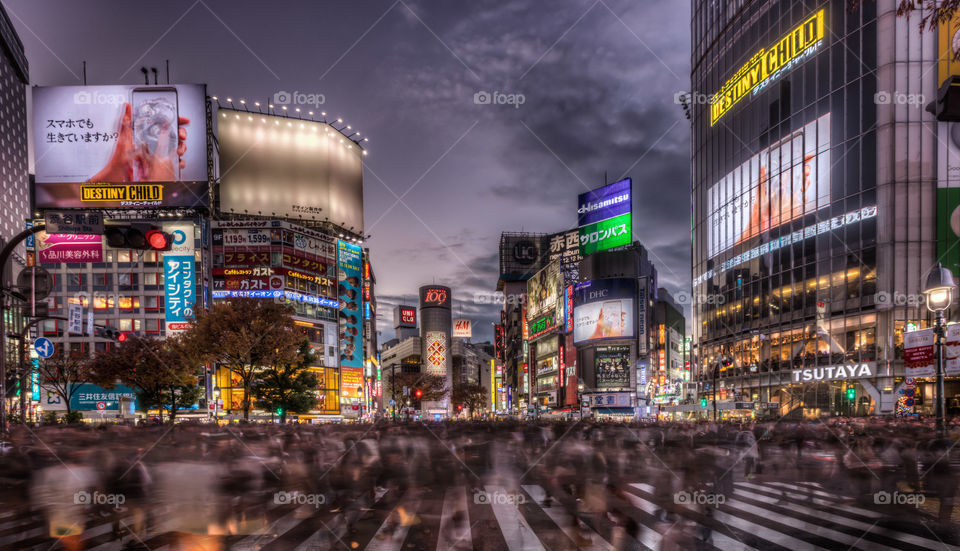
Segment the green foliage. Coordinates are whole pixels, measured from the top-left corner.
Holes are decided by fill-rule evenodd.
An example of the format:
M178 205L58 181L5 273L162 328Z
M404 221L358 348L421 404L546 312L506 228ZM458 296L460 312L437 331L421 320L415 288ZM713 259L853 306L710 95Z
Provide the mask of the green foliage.
M42 424L47 425L53 425L58 423L58 417L57 412L53 411L45 411L42 415Z
M83 416L81 412L75 411L68 411L63 417L63 423L68 424L76 424L82 422Z
M277 411L283 424L289 413L305 413L316 407L318 400L315 390L319 383L317 376L308 369L315 360L313 350L304 338L298 347L295 361L278 366L267 367L257 372L250 391L256 400L256 406L269 411Z

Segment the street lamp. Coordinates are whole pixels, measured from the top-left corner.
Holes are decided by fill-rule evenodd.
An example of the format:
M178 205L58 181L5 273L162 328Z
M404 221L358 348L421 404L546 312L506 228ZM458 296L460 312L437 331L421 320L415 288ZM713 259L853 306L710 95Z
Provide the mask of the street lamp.
M215 387L213 391L214 401L214 418L216 424L218 421L218 414L220 391L220 387Z
M923 291L926 298L927 308L936 315L935 335L936 367L936 425L938 433L942 438L945 429L944 422L944 390L942 358L943 357L944 311L951 306L953 290L956 285L953 275L949 269L945 268L938 262L937 266L928 274Z

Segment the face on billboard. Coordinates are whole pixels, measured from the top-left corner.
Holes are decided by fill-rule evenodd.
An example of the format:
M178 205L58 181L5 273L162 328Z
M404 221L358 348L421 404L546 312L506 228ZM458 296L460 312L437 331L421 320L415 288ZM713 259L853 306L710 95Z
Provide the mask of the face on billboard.
M636 281L628 278L612 278L585 282L578 285L574 292L575 297L573 318L574 343L578 345L582 343L607 339L626 339L635 337L634 309L636 289Z
M222 174L220 190L221 209L226 212L260 212L283 217L325 220L344 227L363 228L362 153L358 145L347 139L329 124L242 111L220 109L217 118L221 167L231 167Z
M362 251L360 246L338 240L338 287L337 291L340 304L339 318L340 336L340 366L363 368L363 323L361 305L361 257Z
M830 113L813 121L747 160L708 190L707 203L710 213L708 217L708 257L712 257L736 245L758 236L771 229L828 206L830 198Z
M39 208L80 208L170 206L190 207L208 205L205 112L205 88L201 85L141 86L82 86L38 87L33 89L33 117L36 182L36 203Z
M527 307L526 314L528 320L533 320L552 310L556 310L559 304L562 310L562 274L560 268L560 261L558 260L549 264L533 276L527 283Z

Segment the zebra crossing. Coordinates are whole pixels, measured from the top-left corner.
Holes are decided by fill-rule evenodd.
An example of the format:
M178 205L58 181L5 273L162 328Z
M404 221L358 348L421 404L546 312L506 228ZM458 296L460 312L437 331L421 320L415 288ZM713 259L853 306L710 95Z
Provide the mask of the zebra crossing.
M858 504L817 483L741 480L718 507L703 507L666 498L647 482L632 482L604 495L605 512L590 511L585 502L557 489L549 490L538 484L522 484L515 488L489 483L481 489L456 486L436 490L422 489L391 497L388 492L362 510L328 510L279 505L260 510L266 529L254 534L221 536L217 548L247 551L347 549L366 549L376 551L481 549L519 551L578 549L646 549L790 550L837 549L886 550L903 549L960 550L959 535L920 516L884 511ZM122 510L90 519L79 541L83 549L101 551L136 549L174 551L179 548L177 534L166 532L114 541L114 522L128 527L134 521L130 511ZM0 512L0 549L50 550L58 545L49 535L47 523L40 512L16 509ZM514 496L513 501L476 496ZM154 525L162 525L163 513L152 519Z

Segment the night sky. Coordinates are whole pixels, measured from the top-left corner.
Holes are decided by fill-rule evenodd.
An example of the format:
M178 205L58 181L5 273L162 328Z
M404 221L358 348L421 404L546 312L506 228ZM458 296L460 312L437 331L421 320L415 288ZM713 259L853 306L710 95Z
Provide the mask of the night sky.
M27 51L32 85L82 84L81 65L86 59L88 84L142 83L141 66L157 67L164 82L165 60L170 59L172 83L207 83L209 95L266 102L279 91L324 95L321 109L369 137L364 178L366 231L377 281L379 327L384 340L392 337L392 306L401 300L415 305L418 286L436 282L453 287L455 315L474 319L474 341L492 340L491 322L499 319L498 306L474 297L494 292L498 273L497 248L501 231L557 232L576 225L576 194L626 175L634 179L634 236L650 249L664 287L671 291L688 289L690 277L689 124L674 96L689 87L689 1L582 0L578 1L279 1L197 0L153 2L86 0L2 0ZM523 94L523 105L475 104L475 93Z

